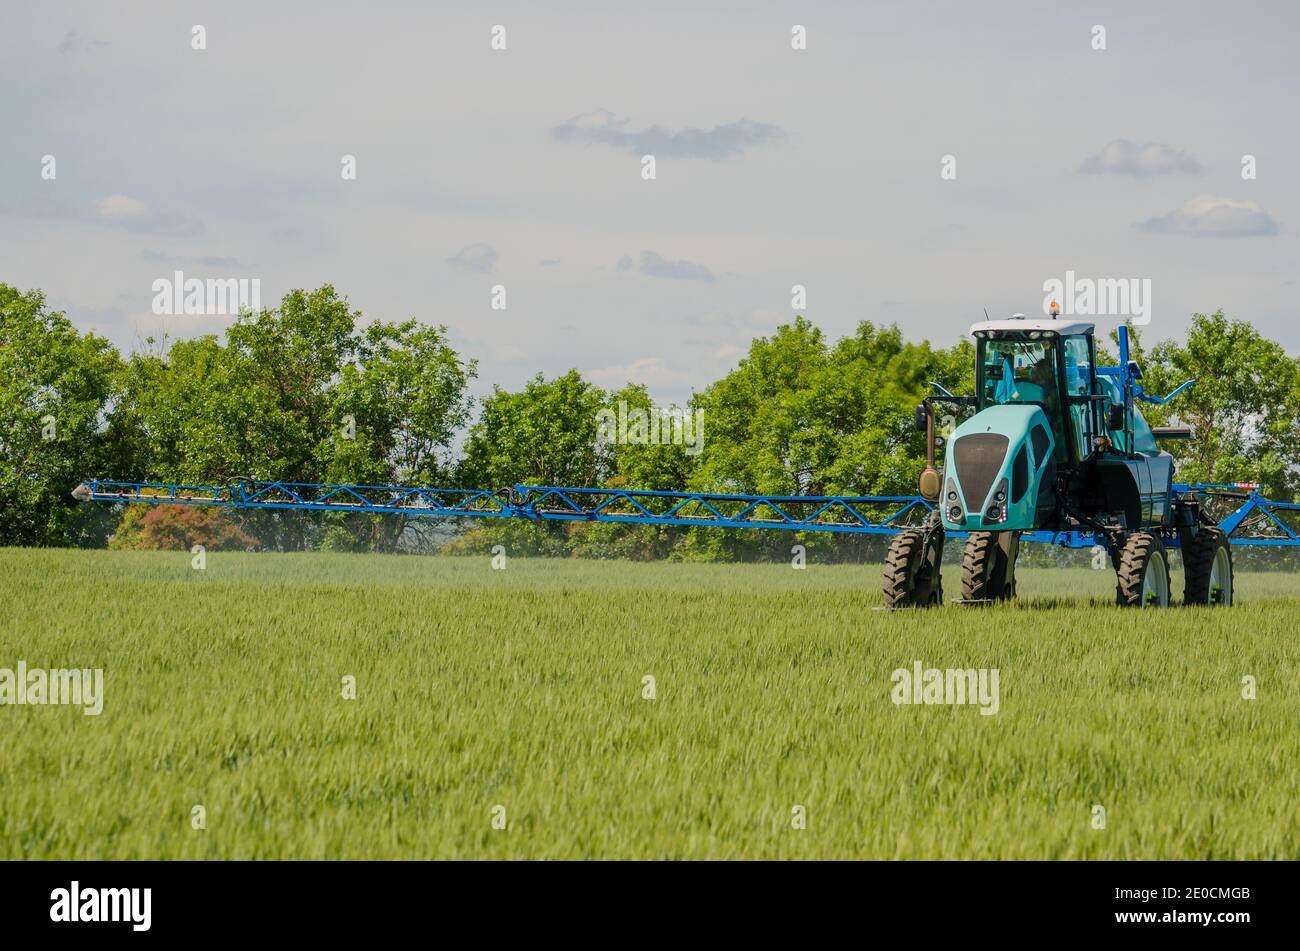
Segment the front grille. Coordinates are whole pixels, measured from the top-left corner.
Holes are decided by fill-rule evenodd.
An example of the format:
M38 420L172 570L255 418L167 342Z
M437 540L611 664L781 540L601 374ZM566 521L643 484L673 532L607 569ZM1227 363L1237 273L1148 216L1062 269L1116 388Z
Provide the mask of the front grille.
M1005 435L990 433L977 433L961 437L953 444L953 456L958 478L968 507L974 511L981 511L993 482L1001 468L1008 448L1009 440Z

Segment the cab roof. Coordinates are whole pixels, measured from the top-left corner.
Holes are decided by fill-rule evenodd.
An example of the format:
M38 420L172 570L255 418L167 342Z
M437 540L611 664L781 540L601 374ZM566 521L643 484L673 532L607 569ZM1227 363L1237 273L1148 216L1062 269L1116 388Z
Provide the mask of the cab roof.
M1075 335L1094 332L1094 324L1088 322L1047 318L1041 319L1030 319L1020 315L1014 315L1005 319L980 322L971 326L970 331L972 336L984 331L1050 331L1060 335Z

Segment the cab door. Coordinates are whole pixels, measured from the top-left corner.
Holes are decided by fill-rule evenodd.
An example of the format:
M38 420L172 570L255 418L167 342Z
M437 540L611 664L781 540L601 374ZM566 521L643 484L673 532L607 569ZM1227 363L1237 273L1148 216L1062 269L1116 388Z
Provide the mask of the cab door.
M1092 449L1088 444L1090 405L1087 401L1095 391L1095 344L1092 334L1080 334L1063 337L1063 385L1068 411L1071 445L1074 460L1079 461L1086 457Z

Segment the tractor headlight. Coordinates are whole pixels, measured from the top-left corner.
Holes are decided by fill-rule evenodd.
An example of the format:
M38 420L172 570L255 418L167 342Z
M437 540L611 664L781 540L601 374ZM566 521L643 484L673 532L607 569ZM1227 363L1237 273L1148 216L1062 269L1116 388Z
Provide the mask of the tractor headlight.
M984 512L984 523L997 523L1006 521L1008 515L1007 496L1008 487L1005 478L997 484L992 496L992 502Z
M949 503L951 503L947 511L947 516L950 522L960 523L964 520L965 514L959 501L959 496L957 492L955 483L949 478L946 484L946 496Z

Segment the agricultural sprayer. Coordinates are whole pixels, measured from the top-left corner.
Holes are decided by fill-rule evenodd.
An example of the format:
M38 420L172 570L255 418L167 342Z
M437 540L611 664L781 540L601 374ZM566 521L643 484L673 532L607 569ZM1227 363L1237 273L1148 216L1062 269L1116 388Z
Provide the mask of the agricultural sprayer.
M931 605L944 600L940 565L945 532L963 532L966 538L960 570L960 603L986 603L1016 596L1015 567L1021 538L1048 535L1063 545L1105 548L1117 573L1116 602L1122 606L1167 606L1170 602L1169 547L1182 549L1185 579L1183 604L1231 605L1233 598L1233 564L1230 535L1253 509L1272 522L1281 543L1295 543L1296 533L1275 514L1282 508L1251 493L1246 504L1220 525L1205 510L1207 500L1232 496L1245 487L1175 484L1173 456L1158 447L1161 440L1191 438L1189 427L1150 428L1137 402L1165 404L1196 382L1188 380L1166 397L1145 393L1138 364L1130 359L1127 327L1119 327L1119 365L1098 367L1093 324L1057 320L1054 307L1051 320L1027 320L1023 315L975 324L970 330L976 341L976 394L959 397L945 391L918 406L917 426L927 429L927 465L920 478L920 494L935 507L922 526L898 533L886 557L884 598L891 607ZM944 468L936 468L935 402L970 405L976 411L945 439ZM1249 540L1261 541L1260 532L1247 532Z
M890 608L935 606L944 603L941 566L945 537L964 538L959 603L985 604L1016 596L1015 564L1022 541L1105 550L1117 574L1117 603L1128 606L1166 606L1171 602L1167 548L1182 548L1186 579L1183 603L1225 605L1233 603L1233 545L1300 546L1300 533L1286 520L1300 514L1300 504L1268 501L1251 485L1175 484L1173 459L1157 441L1190 437L1187 427L1150 428L1136 403L1166 403L1194 381L1161 398L1143 391L1139 366L1129 359L1127 328L1119 328L1119 365L1097 367L1093 324L1016 317L977 324L971 330L977 341L976 394L957 396L939 387L917 407L916 424L927 432L927 460L917 496L786 496L521 485L480 490L242 480L219 486L88 480L72 492L78 500L254 509L393 513L430 517L513 518L891 535L884 571L884 600ZM946 438L936 432L936 406L971 407L975 412ZM944 467L935 465L939 445L944 449Z

